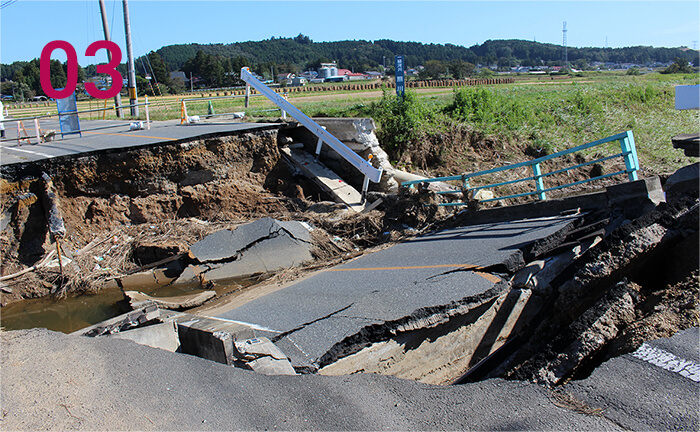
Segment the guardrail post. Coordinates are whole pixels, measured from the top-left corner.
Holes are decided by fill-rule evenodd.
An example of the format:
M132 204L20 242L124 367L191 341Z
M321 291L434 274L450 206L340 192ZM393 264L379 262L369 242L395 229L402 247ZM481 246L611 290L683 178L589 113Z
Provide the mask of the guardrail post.
M250 93L250 85L246 85L245 98L244 107L247 108L249 107Z
M634 181L638 180L637 170L639 169L639 163L632 131L627 131L626 136L619 140L622 154L624 159L629 180Z
M533 176L536 184L536 189L539 193L537 195L540 200L546 200L546 196L544 192L543 193L544 187L542 179L542 175L539 163L536 163L532 165Z
M315 153L317 157L319 156L322 148L323 143L323 139L319 137L316 148Z
M35 133L37 140L37 144L39 144L42 142L42 138L40 134L39 122L37 118L34 118L34 125Z
M362 189L362 194L361 192L362 198L362 202L360 203L364 204L366 200L367 190L368 192L369 181L370 181L369 177L365 175L364 177Z
M286 120L287 116L287 114L285 110L283 109L281 109L281 113L282 119ZM285 91L283 95L284 99L287 100L288 100L288 95L286 91Z

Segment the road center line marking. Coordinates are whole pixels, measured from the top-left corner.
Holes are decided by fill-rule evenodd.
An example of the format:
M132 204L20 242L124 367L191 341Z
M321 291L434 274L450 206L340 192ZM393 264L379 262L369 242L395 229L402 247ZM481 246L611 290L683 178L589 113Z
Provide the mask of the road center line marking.
M10 150L25 153L27 153L44 157L49 158L57 157L55 155L51 155L39 152L36 152L28 150L18 148L14 147L2 147L2 149Z
M638 350L631 355L651 364L669 371L677 373L695 382L700 382L700 365L692 361L683 359L673 354L661 349L653 347L645 343L643 343Z
M109 133L89 131L85 131L82 133L90 134L111 135L111 136L128 137L149 138L156 139L172 141L178 141L178 139L176 138L172 138L153 136L148 136L132 134L114 133Z
M327 271L335 272L356 271L369 271L392 270L404 270L419 269L442 268L451 268L474 269L482 269L482 267L474 265L468 264L438 264L434 265L414 266L377 267L357 268L328 269Z
M502 279L489 273L478 271L483 269L483 267L470 264L437 264L435 265L413 266L378 267L358 268L329 269L325 271L334 272L365 271L403 270L405 270L439 268L449 268L471 270L475 270L474 273L493 283L501 282Z

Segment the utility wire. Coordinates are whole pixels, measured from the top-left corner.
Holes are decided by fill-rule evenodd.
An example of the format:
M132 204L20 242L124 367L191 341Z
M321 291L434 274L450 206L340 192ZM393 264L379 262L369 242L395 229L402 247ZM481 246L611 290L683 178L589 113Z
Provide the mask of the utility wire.
M20 0L8 0L0 4L0 10L5 8L14 4Z

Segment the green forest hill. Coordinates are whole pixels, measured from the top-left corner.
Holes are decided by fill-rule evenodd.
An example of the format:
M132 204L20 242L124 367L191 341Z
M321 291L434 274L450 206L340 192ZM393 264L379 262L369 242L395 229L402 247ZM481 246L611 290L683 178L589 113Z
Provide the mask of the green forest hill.
M232 59L242 57L251 65L262 63L272 63L289 66L289 72L311 68L322 62L337 61L340 67L362 71L379 68L387 58L387 65L393 62L393 55L404 55L407 67L422 65L431 60L446 62L461 60L474 64L508 66L561 65L563 46L520 40L487 40L483 44L466 47L450 44L425 44L418 42L402 42L389 40L316 42L301 34L294 38L273 38L261 41L240 42L227 44L182 44L165 46L156 51L170 70L179 70L201 50L206 54ZM640 64L673 62L678 56L698 65L698 52L684 48L657 48L645 46L620 48L585 48L567 47L568 60L573 63L582 60L589 64L596 62L629 63Z

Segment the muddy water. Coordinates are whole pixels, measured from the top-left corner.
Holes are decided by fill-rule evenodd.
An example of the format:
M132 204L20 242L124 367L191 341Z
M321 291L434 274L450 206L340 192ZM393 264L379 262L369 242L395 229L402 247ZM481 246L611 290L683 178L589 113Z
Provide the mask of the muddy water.
M128 312L130 309L120 288L105 288L94 294L71 295L66 298L60 300L50 296L16 302L0 308L0 326L6 330L16 330L40 327L66 333L70 333L119 315ZM128 290L139 291L151 296L162 297L176 296L201 292L198 288L190 286L167 286L145 285L143 286L129 286ZM246 279L233 281L215 286L217 297L255 284L257 280Z

